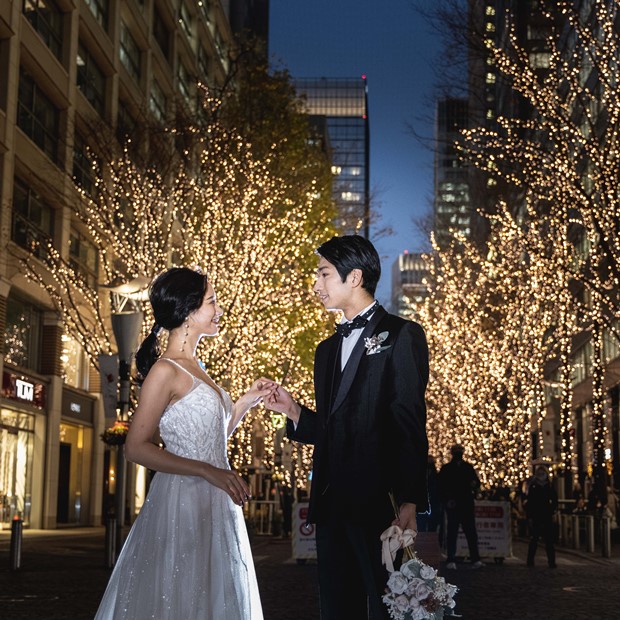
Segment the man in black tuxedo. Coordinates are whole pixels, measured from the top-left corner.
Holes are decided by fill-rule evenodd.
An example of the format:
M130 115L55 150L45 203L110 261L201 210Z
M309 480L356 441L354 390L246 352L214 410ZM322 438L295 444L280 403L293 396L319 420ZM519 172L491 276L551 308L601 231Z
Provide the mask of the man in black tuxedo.
M316 524L321 616L322 620L388 619L387 610L381 599L388 576L381 562L381 534L391 523L416 531L416 512L427 511L426 467L428 450L424 393L428 378L428 347L421 325L387 313L373 298L380 275L380 259L373 245L362 236L334 237L318 248L319 261L314 291L327 309L343 311L344 316L334 335L319 344L315 356L314 373L316 412L298 403L280 386L267 401L267 407L288 415L287 436L293 440L314 445L313 474L308 521ZM389 497L391 490L400 510L396 520Z

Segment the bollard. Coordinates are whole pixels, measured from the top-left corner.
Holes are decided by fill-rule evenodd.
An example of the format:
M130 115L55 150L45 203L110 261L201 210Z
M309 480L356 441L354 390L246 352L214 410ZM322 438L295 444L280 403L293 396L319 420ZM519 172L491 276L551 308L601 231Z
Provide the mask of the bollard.
M106 519L105 538L105 561L106 567L110 568L114 567L116 560L116 517L109 517Z
M579 519L579 515L572 515L572 519L573 541L573 548L578 550L580 547L580 536Z
M594 516L590 515L585 515L586 527L586 537L587 551L593 553L595 550L595 525Z
M606 558L611 557L611 522L608 516L601 519L601 544L602 556Z
M563 546L568 546L570 539L570 515L562 514L560 515L561 521L561 538Z
M13 520L11 526L10 553L10 570L14 571L20 569L21 565L21 555L23 531L23 520L16 515Z

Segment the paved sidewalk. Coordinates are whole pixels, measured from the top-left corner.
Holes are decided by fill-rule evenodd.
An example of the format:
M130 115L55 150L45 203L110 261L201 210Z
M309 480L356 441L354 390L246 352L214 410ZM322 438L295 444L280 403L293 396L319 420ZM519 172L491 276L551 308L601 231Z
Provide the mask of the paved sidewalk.
M615 620L620 617L620 549L614 548L618 553L609 560L583 552L558 550L558 569L547 569L543 549L538 550L537 566L530 568L525 565L526 543L517 539L513 544L513 556L500 564L490 563L480 570L472 570L467 563L459 564L456 571L448 571L441 565L445 578L459 587L456 611L466 620L516 619L525 620ZM92 620L111 571L104 567L104 528L84 528L51 531L25 531L21 570L11 573L8 568L10 531L0 532L0 617L15 620ZM299 564L291 558L290 541L268 537L257 537L252 544L266 620L319 620L316 566L313 562Z

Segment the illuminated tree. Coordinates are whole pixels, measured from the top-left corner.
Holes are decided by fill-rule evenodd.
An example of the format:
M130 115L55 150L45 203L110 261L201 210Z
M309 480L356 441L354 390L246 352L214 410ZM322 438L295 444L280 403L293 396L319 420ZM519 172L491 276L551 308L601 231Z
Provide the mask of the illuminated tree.
M172 264L198 265L208 272L224 311L220 337L205 344L203 352L210 374L236 397L262 374L282 381L302 398L310 400L313 350L326 331L325 316L310 292L316 259L312 251L333 233L334 208L331 199L329 165L290 91L281 86L278 96L284 99L279 108L290 107L290 123L277 116L280 137L257 128L243 135L244 126L233 108L233 98L218 99L206 90L203 105L191 122L178 116L165 137L160 130L156 139L176 146L175 156L167 161L163 174L155 167L138 165L130 144L116 158L94 161L95 188L89 193L81 189L73 207L98 250L103 284L112 285L141 276L149 280ZM68 331L83 344L94 365L99 354L111 352L110 299L105 289L93 290L64 254L50 246L46 261L47 272L42 272L32 259L23 261L28 275L43 286L65 321ZM252 465L252 434L259 427L266 438L263 461L273 465L273 424L262 406L251 412L233 438L232 456L235 466ZM309 467L309 453L300 451L298 476L304 480ZM146 307L145 332L153 325Z
M604 408L605 338L618 336L620 255L618 184L620 157L618 146L620 103L617 59L620 48L616 3L600 2L542 2L550 28L544 58L531 56L521 45L510 18L503 47L488 44L489 59L529 110L525 118L499 117L493 127L481 127L466 131L460 147L464 157L481 169L492 183L504 183L519 200L511 199L509 209L499 208L491 227L488 249L476 249L464 241L437 258L431 299L427 308L428 334L436 324L444 330L439 338L434 371L441 377L436 390L443 388L460 408L455 428L445 412L431 412L441 420L439 427L456 439L477 436L476 453L495 435L495 425L504 426L511 419L523 421L513 427L523 439L528 429L527 407L542 411L541 386L550 381L559 389L563 471L569 484L572 453L570 428L573 372L573 338L576 333L591 333L592 367L593 462L599 487L604 486L605 413ZM512 243L519 252L503 263ZM486 287L502 298L502 303L494 303ZM499 388L506 390L494 415ZM509 453L512 449L511 439L502 439ZM449 397L441 393L432 396L439 402ZM516 458L512 466L519 468L524 463ZM525 403L517 416L519 397ZM456 333L456 344L445 344ZM549 377L549 365L558 369Z

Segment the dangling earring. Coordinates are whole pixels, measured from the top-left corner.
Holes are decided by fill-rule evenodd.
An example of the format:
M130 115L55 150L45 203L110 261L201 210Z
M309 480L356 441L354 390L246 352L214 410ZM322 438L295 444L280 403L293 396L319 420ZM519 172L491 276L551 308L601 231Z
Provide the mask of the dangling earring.
M185 322L185 329L184 338L180 351L183 352L187 341L189 328L189 323L187 319Z

